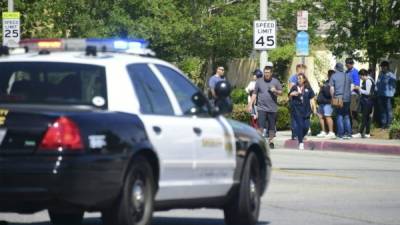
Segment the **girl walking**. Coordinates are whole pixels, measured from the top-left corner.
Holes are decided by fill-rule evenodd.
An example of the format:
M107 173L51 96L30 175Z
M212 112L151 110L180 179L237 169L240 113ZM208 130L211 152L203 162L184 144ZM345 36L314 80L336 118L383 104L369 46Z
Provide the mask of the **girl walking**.
M296 130L297 137L299 144L299 149L303 151L304 147L303 140L309 129L310 125L310 117L312 112L315 112L315 105L313 102L315 95L314 91L312 90L306 77L303 73L298 75L298 83L291 88L289 92L289 96L292 102L292 111L297 125Z

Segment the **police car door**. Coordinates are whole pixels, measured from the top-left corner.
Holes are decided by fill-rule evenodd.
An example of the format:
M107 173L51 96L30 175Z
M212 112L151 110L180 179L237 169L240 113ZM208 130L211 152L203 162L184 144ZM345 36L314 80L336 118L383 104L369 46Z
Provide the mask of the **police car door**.
M147 64L133 64L128 66L128 71L135 89L136 94L140 104L140 108L141 113L140 117L143 121L145 128L150 140L158 155L160 162L160 173L159 190L155 200L189 199L194 197L191 180L193 176L194 154L194 146L193 142L194 136L190 124L183 118L175 116L174 107L160 82Z
M188 79L175 70L169 67L160 65L155 65L161 73L173 91L180 106L183 117L191 118L192 133L195 133L195 150L194 185L199 197L213 197L226 195L233 183L233 174L236 164L233 134L232 130L223 117L217 118L210 116L209 107L205 106L201 108L196 107L192 99L194 95L199 93L199 89L192 84Z

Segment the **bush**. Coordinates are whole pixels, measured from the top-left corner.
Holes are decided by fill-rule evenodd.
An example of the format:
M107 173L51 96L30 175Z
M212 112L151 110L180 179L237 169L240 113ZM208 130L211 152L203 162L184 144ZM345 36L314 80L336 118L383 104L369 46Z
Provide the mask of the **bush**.
M311 135L314 136L315 136L321 132L321 128L319 120L319 117L315 115L314 114L311 118L310 123Z
M393 119L399 121L400 121L400 105L397 105L393 110Z
M243 122L247 124L249 124L250 118L250 114L247 110L247 105L245 104L234 104L232 113L231 113L229 117L235 120L237 120Z
M245 90L240 88L237 88L232 90L231 97L234 104L247 104L247 99L248 95Z
M392 124L389 129L389 138L392 139L400 139L400 121L398 120L394 120Z
M276 127L277 125L277 130L285 130L289 129L290 121L290 113L288 107L280 106L278 108L277 118L277 122Z

